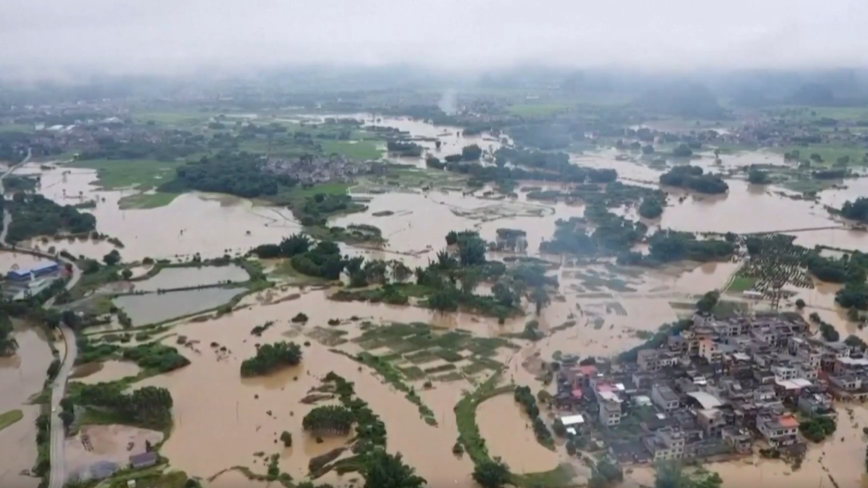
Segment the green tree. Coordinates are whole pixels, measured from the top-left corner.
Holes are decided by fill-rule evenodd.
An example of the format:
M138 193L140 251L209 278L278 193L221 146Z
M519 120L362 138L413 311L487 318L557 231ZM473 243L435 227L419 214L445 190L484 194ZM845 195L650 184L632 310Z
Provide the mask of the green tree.
M118 251L116 249L103 256L103 262L109 266L113 266L117 264L121 261L121 257Z
M717 304L720 297L720 293L716 290L708 292L697 302L696 307L698 312L705 313L711 313L714 308Z
M474 481L484 488L501 488L510 482L511 478L511 474L507 465L502 462L500 458L495 458L492 460L486 460L476 464L474 471L472 475Z
M132 277L133 273L131 269L126 268L122 270L121 274L124 280L128 280Z
M292 445L292 435L287 431L283 431L280 437L281 442L283 442L284 446L287 447L291 447Z
M395 455L390 454L381 449L374 449L365 455L361 471L365 481L364 488L420 488L428 484L425 479L416 475L413 468L404 464L400 453Z

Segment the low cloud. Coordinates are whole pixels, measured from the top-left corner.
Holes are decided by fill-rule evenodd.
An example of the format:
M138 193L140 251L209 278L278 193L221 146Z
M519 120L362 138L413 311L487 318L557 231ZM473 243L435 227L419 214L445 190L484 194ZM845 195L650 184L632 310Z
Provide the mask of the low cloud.
M862 33L868 20L868 2L862 0L661 0L654 2L643 0L439 0L424 2L401 0L14 0L0 2L0 76L19 76L33 79L53 78L69 72L101 74L177 74L206 70L233 73L295 65L364 66L406 63L434 69L476 72L527 63L567 67L594 67L675 70L754 68L854 67L868 65L868 37Z

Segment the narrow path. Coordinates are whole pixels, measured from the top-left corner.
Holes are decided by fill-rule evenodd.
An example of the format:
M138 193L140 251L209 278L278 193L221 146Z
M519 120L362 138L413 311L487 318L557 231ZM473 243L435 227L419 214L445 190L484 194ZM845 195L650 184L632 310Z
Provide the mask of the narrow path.
M50 444L50 470L49 488L62 488L66 479L64 455L65 428L61 419L57 414L60 403L65 394L66 384L77 355L77 347L75 335L72 329L63 324L58 327L65 343L65 353L60 369L52 386L51 401ZM72 275L65 286L66 290L71 290L80 279L81 273L75 263L64 258L28 249L31 252L47 258L60 261L65 264L71 265ZM32 151L28 147L28 155L19 163L12 166L0 176L0 198L5 198L5 188L3 184L3 180L21 166L27 163L31 159ZM4 209L3 229L0 233L0 246L5 247L10 247L6 241L8 230L12 222L12 214ZM56 297L51 297L42 307L47 308L52 307Z

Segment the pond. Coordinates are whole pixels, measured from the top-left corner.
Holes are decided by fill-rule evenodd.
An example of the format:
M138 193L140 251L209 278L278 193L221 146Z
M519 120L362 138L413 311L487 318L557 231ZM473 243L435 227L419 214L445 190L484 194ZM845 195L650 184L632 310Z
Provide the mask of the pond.
M234 264L225 266L179 267L172 267L164 268L155 275L145 280L132 283L134 291L151 291L175 289L218 284L229 282L243 282L249 279L247 272L240 266Z
M118 308L123 309L130 318L134 326L139 326L168 320L215 308L227 303L235 296L246 289L239 287L233 288L213 288L165 293L153 293L138 295L125 295L117 297L113 301Z

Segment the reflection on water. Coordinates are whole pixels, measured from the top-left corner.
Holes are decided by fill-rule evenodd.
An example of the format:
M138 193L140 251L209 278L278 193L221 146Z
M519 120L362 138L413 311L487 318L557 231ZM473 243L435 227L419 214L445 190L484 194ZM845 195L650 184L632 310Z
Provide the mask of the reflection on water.
M172 292L159 294L153 293L138 295L125 295L117 297L113 301L118 308L123 309L132 321L134 326L144 325L163 321L218 307L230 301L232 297L244 291L244 288L209 288L205 289Z
M162 269L154 276L142 281L133 282L133 291L152 291L218 284L228 282L243 282L249 279L247 272L240 266L234 264L225 266L181 267L171 267Z

